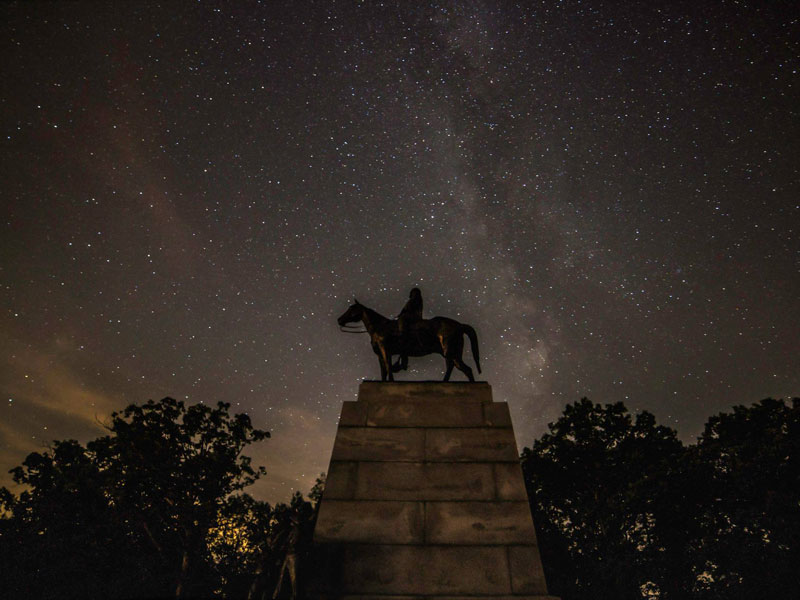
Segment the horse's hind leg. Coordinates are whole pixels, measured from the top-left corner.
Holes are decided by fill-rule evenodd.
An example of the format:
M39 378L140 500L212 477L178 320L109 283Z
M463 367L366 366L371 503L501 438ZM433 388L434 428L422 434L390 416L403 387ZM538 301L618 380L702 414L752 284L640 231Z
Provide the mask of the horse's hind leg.
M447 382L450 378L454 366L454 362L452 359L446 358L446 370L443 381Z
M455 366L465 374L470 382L475 382L472 369L467 365L463 362L462 358L458 357L453 359Z
M392 372L398 372L402 370L407 370L408 366L408 355L400 355L397 360L392 366Z

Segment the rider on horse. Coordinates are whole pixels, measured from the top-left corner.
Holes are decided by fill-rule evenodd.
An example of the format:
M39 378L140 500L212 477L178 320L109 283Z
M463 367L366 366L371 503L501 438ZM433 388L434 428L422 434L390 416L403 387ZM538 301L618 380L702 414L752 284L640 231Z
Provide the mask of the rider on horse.
M407 347L411 342L411 333L415 325L422 321L423 302L420 289L415 287L410 292L409 299L402 310L397 319L398 323L398 332L401 339L401 347ZM402 354L396 366L403 369L407 369L408 358L407 354Z
M393 374L405 366L391 363L391 357L399 355L407 361L408 356L424 356L430 354L440 354L445 359L446 367L443 381L449 381L454 366L462 371L471 383L475 380L471 368L465 364L463 359L464 339L465 334L469 338L473 358L480 374L480 367L477 336L473 327L445 317L434 317L430 319L420 320L422 305L421 293L417 290L412 290L409 301L401 315L403 336L399 335L400 327L397 319L388 318L361 304L355 298L353 304L337 320L339 326L343 328L351 323L361 322L370 336L370 342L374 353L378 356L382 381L394 381Z

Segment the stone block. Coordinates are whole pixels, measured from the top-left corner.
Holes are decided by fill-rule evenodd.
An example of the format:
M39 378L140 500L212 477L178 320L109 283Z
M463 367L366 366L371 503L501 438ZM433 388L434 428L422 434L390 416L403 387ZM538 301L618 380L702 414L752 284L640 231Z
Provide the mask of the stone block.
M334 542L397 544L407 544L422 543L424 527L423 518L423 503L388 501L340 501L327 499L321 505L314 535L316 541L321 543Z
M342 549L339 573L342 579L337 583L344 596L420 596L431 599L441 596L510 595L511 591L506 548L500 546L492 547L470 546L427 546L345 545Z
M389 596L385 595L360 595L332 596L331 595L330 600L427 600L422 596L397 596L393 595ZM323 598L321 599L314 599L317 600L328 600L328 598Z
M367 595L372 594L399 595L424 595L424 585L422 566L424 562L423 546L382 545L348 545L344 547L341 576L342 591L346 593Z
M454 428L430 429L426 430L425 451L425 460L430 461L509 462L519 462L513 431L511 428L483 428Z
M342 461L423 461L425 452L425 430L410 428L347 427L340 427L337 432L331 460Z
M483 427L483 411L480 403L463 403L457 400L444 400L436 403L431 403L400 401L389 403L382 403L376 402L368 406L367 425L373 427Z
M491 387L486 384L423 382L363 382L357 402L344 402L314 537L307 597L319 600L557 600L547 594L507 403L492 403Z
M425 538L428 544L464 544L487 545L533 544L536 540L528 502L498 502L430 502L426 504L425 519Z
M497 427L512 427L512 425L509 408L507 403L501 402L503 403L489 403L483 405L484 415L484 423L486 426Z
M388 382L364 381L359 388L358 401L369 403L373 402L418 401L425 403L434 403L444 400L456 400L462 403L483 402L492 402L491 386L484 382L471 383L467 382L414 382L408 381Z
M560 600L560 598L552 596L536 595L517 595L509 596L505 595L501 596L475 596L471 595L469 596L440 596L430 597L425 600ZM346 596L345 599L362 598L354 596ZM382 600L387 598L383 596L379 598Z
M524 550L509 557L509 550L525 547L486 547L474 546L458 547L436 546L349 544L318 544L313 548L312 564L316 565L308 584L309 597L318 600L391 600L559 600L542 592L523 592L518 590L544 585L543 576L538 582L533 572L524 573L528 566ZM513 566L521 571L516 580L518 588L511 588L515 580L510 571L510 559L519 563Z
M547 595L547 589L538 548L534 546L509 546L508 551L512 589L515 594L536 594Z
M339 426L366 426L367 411L367 407L365 404L354 401L345 401L342 406L342 410L339 422Z
M511 593L506 550L503 546L490 547L474 546L426 546L425 561L422 566L425 578L425 591L427 596L446 595L507 594Z
M496 463L493 465L496 489L497 491L497 498L501 500L522 501L528 501L527 492L525 488L521 467L518 462L514 463Z
M329 466L324 494L325 500L332 499L351 499L355 498L357 480L358 466L358 462L342 462L332 461Z
M491 463L443 463L359 462L355 492L355 500L492 500L495 490Z

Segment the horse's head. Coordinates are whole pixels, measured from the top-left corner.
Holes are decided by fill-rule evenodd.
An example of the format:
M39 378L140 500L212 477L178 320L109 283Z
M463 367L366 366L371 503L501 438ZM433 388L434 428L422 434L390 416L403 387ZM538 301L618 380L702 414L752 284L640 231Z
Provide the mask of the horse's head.
M345 313L343 313L337 320L340 327L350 323L361 321L363 312L363 307L356 299L353 305L351 305Z

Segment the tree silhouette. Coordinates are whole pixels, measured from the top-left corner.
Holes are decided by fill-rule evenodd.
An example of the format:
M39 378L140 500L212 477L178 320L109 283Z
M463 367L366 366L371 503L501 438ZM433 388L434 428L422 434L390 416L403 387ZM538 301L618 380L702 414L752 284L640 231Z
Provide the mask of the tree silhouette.
M204 595L219 583L206 540L230 501L228 496L254 482L264 471L263 467L252 468L250 458L241 454L246 445L267 438L270 433L254 428L246 414L228 415L229 404L219 403L213 408L202 404L186 407L183 402L166 397L162 401L130 406L111 417L110 434L88 443L85 448L74 441L56 442L50 452L30 454L21 466L12 471L15 481L29 487L16 498L6 489L1 492L5 512L11 516L2 520L0 551L8 568L10 596L49 598L183 596Z
M167 397L158 403L150 401L142 406L132 405L112 416L111 431L115 434L92 442L88 447L96 453L102 467L109 475L111 496L126 514L135 515L143 532L165 565L179 565L175 586L175 596L180 597L186 593L188 580L199 581L207 571L206 538L226 497L252 483L266 471L252 468L250 458L240 454L246 445L269 436L268 432L253 428L248 415L228 416L229 404L219 403L215 409L199 403L188 408L183 403Z
M689 524L683 528L696 533L683 552L692 557L693 592L696 598L732 600L740 598L788 598L796 596L798 588L797 566L800 562L800 398L795 398L789 407L783 400L766 399L749 407L736 406L731 413L722 413L710 418L696 446L691 446L680 476L686 479L676 483L676 489L685 488L696 510L679 514Z
M653 519L649 506L653 499L641 483L661 478L670 461L681 455L682 446L673 430L656 425L653 415L644 411L633 420L622 403L601 406L585 399L566 407L564 414L532 448L525 448L522 454L522 463L539 537L541 551L551 592L567 600L574 598L592 598L639 599L652 582L655 557Z
M247 600L269 600L276 594L279 599L290 598L291 584L285 576L282 583L280 576L287 553L294 552L297 557L297 575L300 591L299 597L303 598L303 590L308 571L314 565L309 565L311 539L325 482L324 474L318 478L309 495L309 501L305 500L299 492L295 493L288 504L281 503L275 506L262 532L259 548L259 563L247 594ZM284 584L278 590L279 582ZM231 597L243 597L238 594Z
M525 448L521 457L550 590L564 600L645 597L673 600L693 599L790 598L797 590L796 566L800 557L800 398L790 405L771 399L710 418L698 443L684 448L671 429L656 425L652 415L643 411L633 420L621 403L603 406L584 400L566 407L563 415L532 448Z
M29 487L16 498L4 488L0 490L5 516L0 522L0 562L3 566L3 593L9 598L100 598L108 593L120 597L126 588L130 591L139 579L149 583L149 573L140 560L128 561L143 549L136 536L126 530L124 517L116 512L106 492L106 478L99 468L93 455L74 440L55 442L50 452L30 454L19 468L12 470L15 481Z

